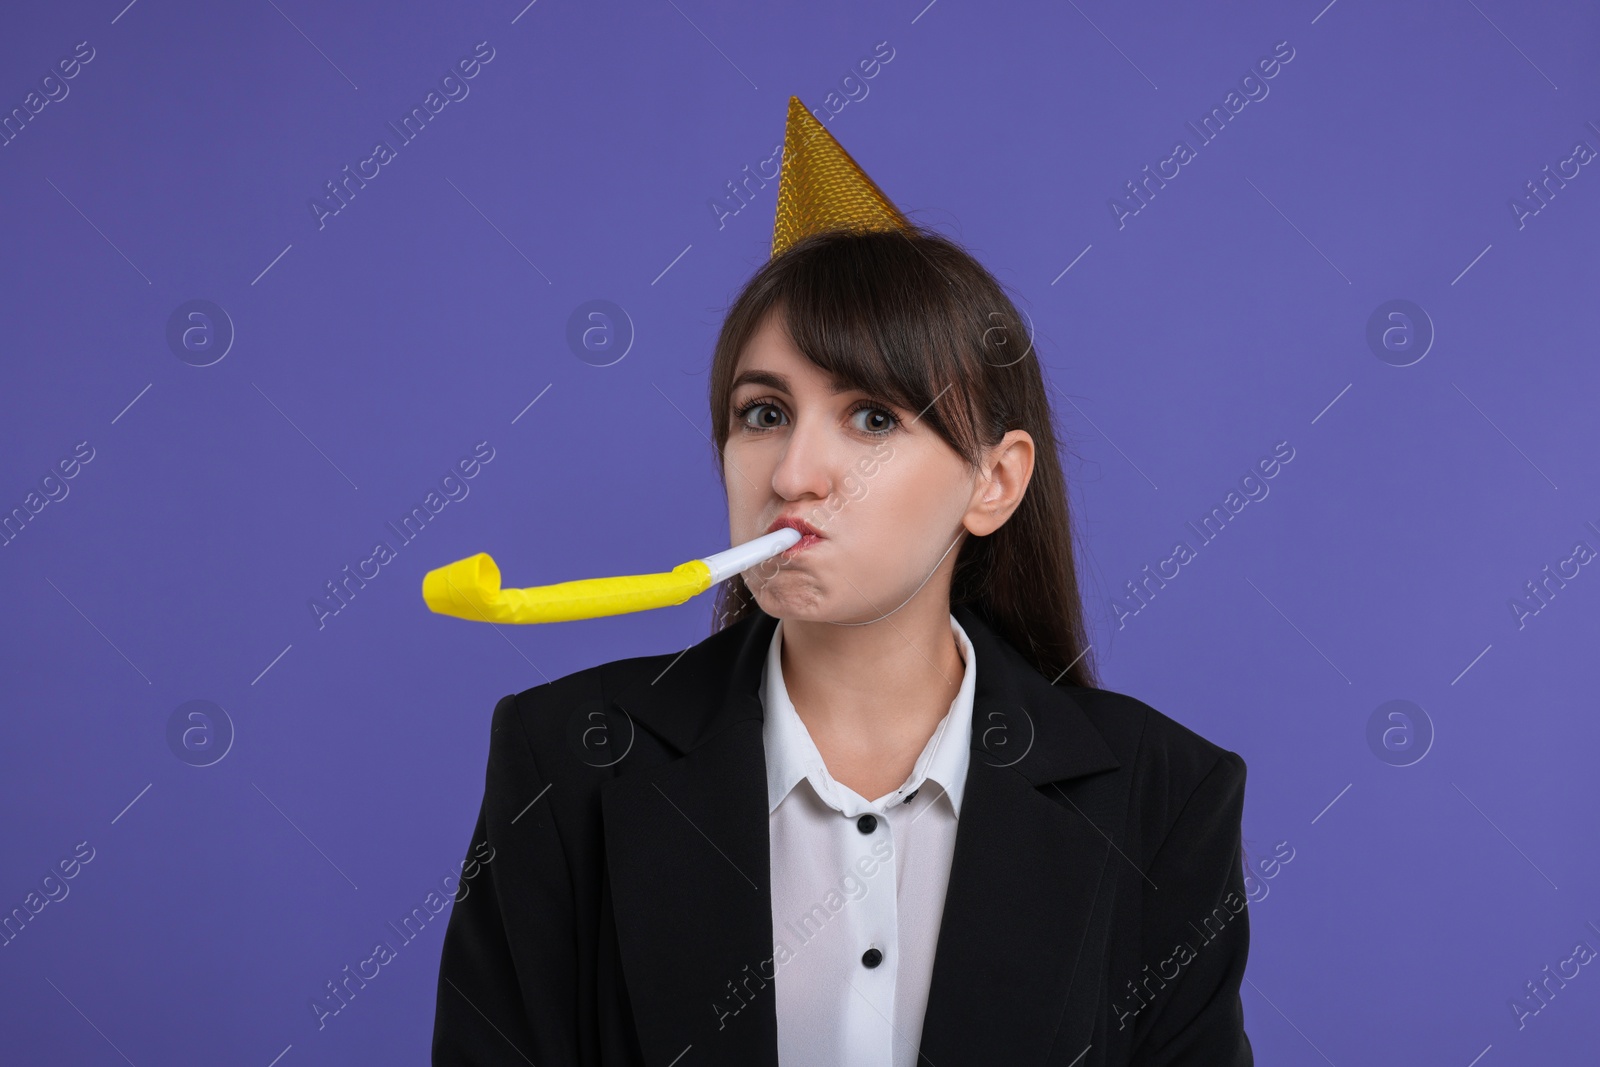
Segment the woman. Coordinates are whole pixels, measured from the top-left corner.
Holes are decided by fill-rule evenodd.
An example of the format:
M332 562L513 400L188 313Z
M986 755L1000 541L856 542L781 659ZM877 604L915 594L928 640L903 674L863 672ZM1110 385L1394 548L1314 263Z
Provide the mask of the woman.
M434 1043L435 1064L810 1065L1252 1065L1239 994L1249 940L1240 844L1245 762L1135 699L1095 687L1075 577L1066 496L1042 374L1013 304L990 274L956 244L895 219L893 227L823 229L790 242L747 283L726 316L711 367L711 412L734 545L789 524L808 534L797 546L721 587L716 632L686 650L603 663L501 700L494 711L484 796L473 841L492 841L496 855L451 914L442 954Z

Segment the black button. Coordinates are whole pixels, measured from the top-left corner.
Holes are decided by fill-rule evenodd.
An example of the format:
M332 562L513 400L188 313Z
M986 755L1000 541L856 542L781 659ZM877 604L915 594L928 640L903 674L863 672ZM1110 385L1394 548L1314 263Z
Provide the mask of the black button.
M876 818L873 814L869 813L861 815L857 822L857 826L860 833L865 834L869 834L873 833L877 824Z
M869 968L875 968L880 964L883 958L883 953L876 948L870 948L862 955L862 961L865 966Z
M914 789L910 794L905 797L902 803L909 804L915 797L920 790L920 786L918 789Z

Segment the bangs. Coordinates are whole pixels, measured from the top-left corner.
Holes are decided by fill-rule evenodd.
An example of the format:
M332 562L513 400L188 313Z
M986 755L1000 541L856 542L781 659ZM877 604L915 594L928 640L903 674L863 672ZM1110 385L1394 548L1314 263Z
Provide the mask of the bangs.
M971 462L979 448L970 402L979 373L973 365L984 327L961 309L950 273L940 268L938 246L919 246L898 232L854 233L835 231L806 238L769 263L730 313L719 356L730 359L728 374L713 377L731 378L732 363L769 311L776 311L794 345L805 358L837 382L903 409L907 418L929 426Z

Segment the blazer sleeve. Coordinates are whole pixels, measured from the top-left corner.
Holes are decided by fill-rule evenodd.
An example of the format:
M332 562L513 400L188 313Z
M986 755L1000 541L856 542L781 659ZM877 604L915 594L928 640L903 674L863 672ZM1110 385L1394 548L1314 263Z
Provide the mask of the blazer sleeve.
M577 958L572 892L565 855L551 811L551 795L518 715L516 695L499 700L493 715L484 791L472 843L488 840L494 852L474 880L464 877L443 938L432 1045L434 1067L506 1067L578 1062L576 991Z
M1253 1052L1245 1030L1240 990L1245 971L1249 940L1249 918L1243 873L1241 835L1246 765L1239 755L1225 749L1190 796L1151 862L1144 885L1144 923L1141 942L1147 1000L1129 1062L1132 1067L1254 1067Z

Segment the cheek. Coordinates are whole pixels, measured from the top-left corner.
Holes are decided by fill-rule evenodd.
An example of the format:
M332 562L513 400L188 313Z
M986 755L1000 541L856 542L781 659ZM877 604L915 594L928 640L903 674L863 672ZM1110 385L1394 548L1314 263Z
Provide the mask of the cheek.
M730 513L735 516L756 511L763 507L769 495L773 472L769 461L759 449L742 448L731 436L723 451L722 469Z
M744 453L735 437L730 436L721 448L721 465L724 479L730 496L737 492L748 491L748 486L740 476L740 472L747 470L751 460Z
M901 449L892 459L880 467L874 475L860 479L855 491L857 497L848 504L846 510L860 513L858 526L865 541L890 544L902 551L924 540L939 538L950 521L951 495L961 490L951 485L942 467Z

